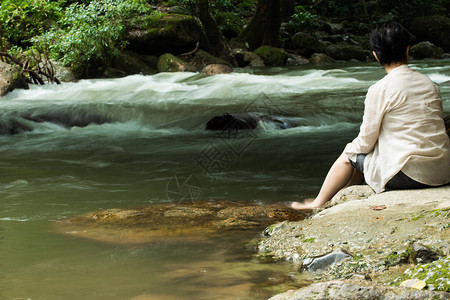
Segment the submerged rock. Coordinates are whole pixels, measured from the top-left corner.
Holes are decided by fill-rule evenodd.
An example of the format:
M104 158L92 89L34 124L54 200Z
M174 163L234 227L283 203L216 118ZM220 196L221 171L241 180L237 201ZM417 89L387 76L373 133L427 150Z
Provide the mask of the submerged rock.
M231 114L227 113L220 116L216 116L209 120L206 125L205 130L244 130L255 129L257 126L257 119L247 114Z
M262 228L271 223L284 220L300 220L305 218L306 214L281 205L271 205L267 206L241 203L217 202L199 202L183 204L160 204L138 209L108 209L71 218L53 224L53 230L65 234L117 244L143 243L161 241L197 240L229 230L245 230Z

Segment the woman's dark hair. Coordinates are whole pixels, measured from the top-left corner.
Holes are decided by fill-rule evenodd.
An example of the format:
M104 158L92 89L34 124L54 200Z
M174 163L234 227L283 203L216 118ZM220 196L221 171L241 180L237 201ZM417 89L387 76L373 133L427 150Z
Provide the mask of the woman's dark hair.
M390 65L394 63L400 62L407 63L407 57L406 53L410 42L409 34L403 26L396 22L389 22L380 24L371 32L370 37L371 45L382 65Z

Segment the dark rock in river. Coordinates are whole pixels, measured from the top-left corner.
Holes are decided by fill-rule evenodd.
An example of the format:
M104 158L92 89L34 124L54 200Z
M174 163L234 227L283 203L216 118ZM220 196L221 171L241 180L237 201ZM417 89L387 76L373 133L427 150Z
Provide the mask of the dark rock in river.
M4 96L15 89L29 89L28 85L25 80L22 76L18 67L15 67L0 61L0 97Z
M442 58L442 57L444 53L443 49L427 41L423 42L421 42L411 47L410 52L411 56L415 59L434 58L438 59Z
M199 70L201 70L207 66L213 64L227 65L227 66L231 67L230 63L222 59L216 57L203 50L197 50L191 59L186 59L189 63L193 65Z
M241 114L243 115L235 114L231 114L227 113L220 116L216 116L207 122L205 130L240 130L255 129L257 126L257 119L247 114Z
M203 68L201 72L204 73L209 76L213 75L222 74L228 74L233 72L233 67L232 69L229 65L219 64L210 64Z
M334 59L327 55L323 53L316 53L312 55L310 61L309 59L309 63L316 65L321 65L334 63L336 62L335 59Z
M148 75L155 74L156 70L152 69L140 56L134 52L130 51L123 51L113 59L112 66L113 68L118 69L125 72L127 75L138 74Z
M330 45L326 50L327 55L337 60L345 60L356 59L360 61L366 61L368 55L367 51L358 46L345 44L337 44L335 45Z
M97 212L91 213L57 222L53 226L54 230L61 233L107 242L119 244L140 243L152 242L162 240L168 241L172 239L176 241L183 240L201 239L230 230L255 230L263 228L271 223L283 220L300 220L305 218L306 214L281 205L272 205L264 206L246 203L216 202L218 201L204 202L198 201L193 203L165 204L160 204L138 209L109 209Z

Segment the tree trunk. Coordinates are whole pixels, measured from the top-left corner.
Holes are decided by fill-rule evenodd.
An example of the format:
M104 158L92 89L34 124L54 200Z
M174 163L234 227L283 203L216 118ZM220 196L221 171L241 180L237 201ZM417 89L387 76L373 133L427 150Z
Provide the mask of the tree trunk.
M279 32L282 20L281 5L281 0L258 0L258 1L255 13L250 21L248 25L240 35L239 38L247 42L251 51L262 45L277 46L279 45Z
M282 20L286 20L290 17L295 13L295 0L282 0L281 7L282 16Z
M202 24L208 41L214 53L213 54L218 57L223 59L230 63L234 66L237 66L237 63L232 54L231 50L227 44L223 35L219 29L215 20L210 10L209 1L207 0L197 0L195 1L197 8L198 15Z

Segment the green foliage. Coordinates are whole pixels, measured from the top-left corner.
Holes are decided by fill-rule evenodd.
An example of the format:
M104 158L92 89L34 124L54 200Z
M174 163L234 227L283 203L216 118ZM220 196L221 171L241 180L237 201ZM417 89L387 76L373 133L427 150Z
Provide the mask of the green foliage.
M97 74L110 64L111 60L115 56L122 50L126 43L124 37L125 29L133 22L133 18L143 13L149 13L150 7L142 0L94 0L87 5L74 3L66 8L63 16L58 22L58 26L33 39L35 47L48 50L53 58L61 61L63 65L72 67L79 75Z
M3 37L7 41L11 44L22 46L30 46L30 38L36 35L42 34L52 26L54 22L58 20L62 14L62 1L36 0L2 0L0 6L0 25Z
M215 17L218 26L221 31L224 35L225 36L229 38L237 37L243 28L245 24L244 20L237 15L233 13L229 12L218 12Z
M315 12L312 6L300 5L295 7L295 13L290 17L288 23L284 24L282 29L289 32L294 33L305 30L312 30L318 28L319 16Z

